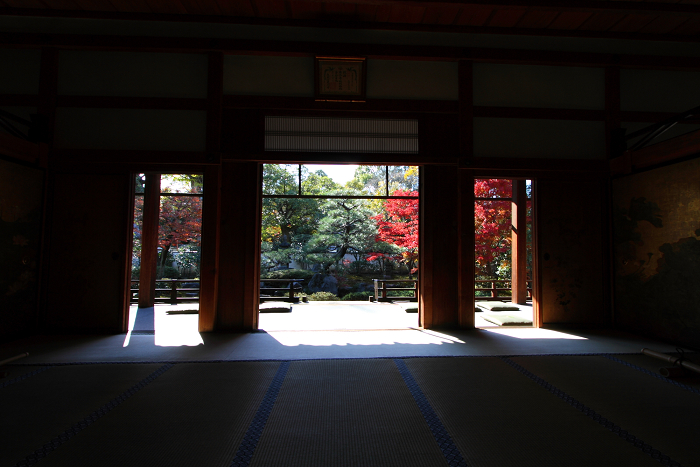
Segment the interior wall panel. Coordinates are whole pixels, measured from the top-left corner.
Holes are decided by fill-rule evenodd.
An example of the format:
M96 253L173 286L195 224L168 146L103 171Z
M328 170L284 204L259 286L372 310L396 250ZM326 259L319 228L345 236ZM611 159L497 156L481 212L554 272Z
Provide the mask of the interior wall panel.
M403 99L446 100L458 100L458 62L383 60L369 60L367 62L367 98Z
M502 106L548 108L585 109L598 110L605 108L605 96L604 69L600 68L566 67L475 63L473 67L474 93L474 104L482 106Z
M314 97L314 59L310 57L277 57L242 55L226 55L224 59L224 95L256 95Z
M697 348L700 344L700 289L696 286L700 270L700 158L690 160L613 180L613 217L615 300L615 320L617 325L628 330L648 335L681 345Z
M62 50L59 56L58 95L128 96L141 97L162 97L205 98L207 94L207 56L202 54L148 53L100 51L78 51Z
M610 319L606 302L606 265L604 248L605 224L603 216L607 216L607 200L605 196L608 181L597 179L559 180L540 180L537 183L538 213L538 252L541 287L540 307L543 324L554 323L589 324L602 325L609 324Z
M0 270L0 341L8 340L22 334L32 331L37 322L37 307L41 273L43 208L45 171L0 158L0 255L2 266Z
M670 71L623 69L620 74L621 90L621 111L647 111L682 112L700 105L700 72Z
M479 157L521 157L571 159L603 159L605 155L605 131L604 122L534 119L474 118L474 156Z
M0 93L5 94L38 94L39 90L41 51L38 49L10 49L0 48Z
M59 148L78 149L164 150L185 151L201 151L205 150L206 126L206 111L108 109L70 108L61 108L57 110L55 146Z
M49 252L46 310L46 325L49 329L72 330L96 330L121 332L122 318L122 306L124 298L123 281L124 256L126 252L125 232L129 199L129 176L125 174L66 173L53 176L51 199L52 210L51 221L52 228Z

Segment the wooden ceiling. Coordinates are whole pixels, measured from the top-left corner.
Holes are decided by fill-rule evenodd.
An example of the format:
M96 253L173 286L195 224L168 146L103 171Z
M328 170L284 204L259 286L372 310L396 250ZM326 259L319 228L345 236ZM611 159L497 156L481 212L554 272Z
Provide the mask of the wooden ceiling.
M618 38L630 39L696 41L700 38L700 0L479 0L471 1L449 0L407 1L401 0L0 0L0 14L6 15L182 21L322 27L332 27L450 32L541 35L550 36Z

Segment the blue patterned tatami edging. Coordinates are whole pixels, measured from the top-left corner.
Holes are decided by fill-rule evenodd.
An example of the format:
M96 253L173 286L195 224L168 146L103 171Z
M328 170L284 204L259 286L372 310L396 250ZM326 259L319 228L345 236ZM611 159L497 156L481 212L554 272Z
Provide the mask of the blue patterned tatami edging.
M393 359L403 379L421 412L429 428L440 448L447 462L450 467L467 467L467 464L452 439L415 380L403 359Z
M231 467L246 467L250 464L256 448L283 382L290 364L290 361L283 361L280 365L275 376L268 389L241 443L231 464Z
M512 354L458 355L419 355L376 357L329 357L286 359L275 358L241 359L219 359L197 360L132 360L110 361L80 361L64 362L24 363L20 366L62 366L108 364L167 364L228 363L269 362L276 362L287 361L291 362L304 361L352 360L394 360L399 357L404 360L413 359L464 359L530 357L550 357L554 356L577 357L582 357L616 355L641 355L641 352L629 352L611 353L554 353L532 354ZM9 366L15 366L12 362Z
M172 364L166 364L161 367L132 387L93 412L50 441L16 464L17 467L22 467L35 464L79 433L118 406L158 377L173 366Z
M660 462L663 465L675 467L681 467L681 464L673 460L642 440L623 429L619 426L603 417L571 396L534 374L515 362L506 357L501 357L503 361L551 393L555 395L574 408L595 421L602 425L609 430Z
M700 394L700 390L696 388L686 385L656 373L649 370L630 363L620 359L616 358L611 355L607 354L602 356L613 361L621 364L641 372L670 384L697 394Z
M49 366L45 366L35 370L12 379L4 382L0 384L0 389L22 381L33 376L43 372L49 369Z

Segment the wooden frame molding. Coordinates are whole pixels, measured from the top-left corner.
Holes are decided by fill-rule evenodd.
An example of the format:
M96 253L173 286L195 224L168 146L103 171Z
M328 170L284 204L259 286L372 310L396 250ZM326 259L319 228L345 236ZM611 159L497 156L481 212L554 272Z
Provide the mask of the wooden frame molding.
M527 205L526 183L525 180L515 178L512 182L512 206L511 210L512 224L512 245L511 302L518 304L525 304L527 297Z
M162 13L126 11L70 10L64 9L4 7L0 10L0 14L14 16L119 20L126 21L160 21L185 23L241 24L259 26L282 26L318 28L366 29L447 33L486 34L592 38L689 42L698 41L697 37L690 35L645 33L639 32L581 30L546 28L476 26L441 24L425 24L413 22L371 22L355 20L339 21L330 21L326 19L309 19L239 16L220 14L182 14ZM485 7L506 8L510 10L526 10L539 14L573 12L594 14L651 15L668 15L683 16L691 20L700 13L698 6L689 4L630 1L620 4L612 2L594 2L589 0L565 1L560 0L535 3L525 3L519 0L490 0L470 1L448 0L441 3L450 5L454 8ZM353 0L357 6L382 4L390 8L397 0ZM414 1L413 6L428 7L434 2Z
M160 195L160 173L147 173L146 178L144 192L144 201L142 227L142 244L139 289L138 307L143 308L153 307L155 302L157 255Z
M369 59L434 60L444 61L471 60L477 62L597 67L614 66L625 68L700 70L700 57L653 56L579 52L565 52L545 50L529 50L380 44L350 43L328 43L297 41L248 40L213 38L155 37L99 35L12 33L1 32L0 43L7 47L48 47L64 49L140 51L198 53L216 51L233 54L296 56L363 56Z

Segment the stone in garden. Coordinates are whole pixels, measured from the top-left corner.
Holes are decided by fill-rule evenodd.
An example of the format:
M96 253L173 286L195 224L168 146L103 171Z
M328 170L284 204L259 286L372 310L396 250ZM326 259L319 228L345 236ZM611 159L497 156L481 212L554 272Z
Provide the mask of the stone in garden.
M338 286L336 278L332 276L328 276L318 273L311 278L311 279L308 285L308 288L311 293L320 292L329 292L337 295L338 291Z

